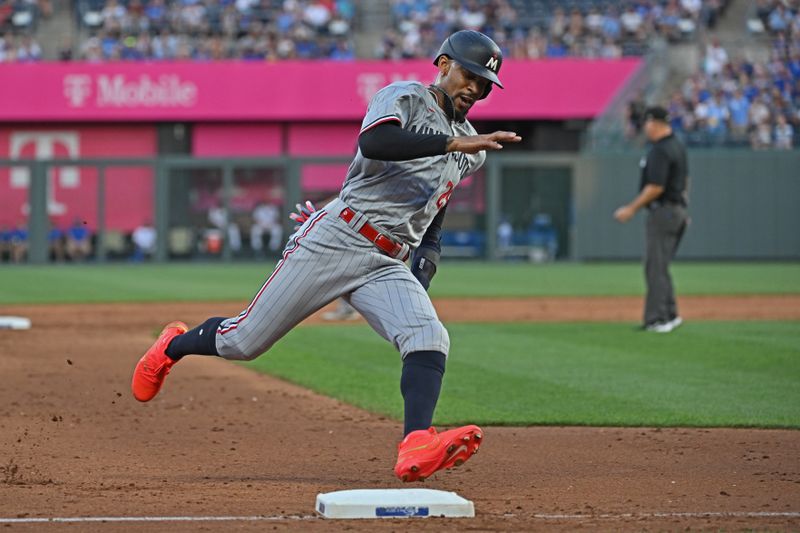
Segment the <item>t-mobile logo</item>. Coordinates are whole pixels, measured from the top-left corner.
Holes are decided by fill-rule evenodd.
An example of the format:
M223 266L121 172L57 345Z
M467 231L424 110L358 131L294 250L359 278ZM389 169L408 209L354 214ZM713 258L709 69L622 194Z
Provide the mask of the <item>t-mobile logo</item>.
M24 132L12 132L10 138L9 155L11 159L24 158L40 160L47 160L56 158L73 159L79 157L79 134L75 131L68 131L40 132L26 131ZM66 205L58 202L55 197L55 168L49 167L47 183L48 215L63 215L66 211ZM61 188L78 188L80 184L80 174L78 168L73 166L59 167L58 184ZM30 183L30 167L12 167L10 174L10 188L28 188ZM22 214L27 215L30 208L26 202L22 208Z
M372 72L358 74L357 81L357 92L362 98L364 102L368 104L375 94L388 83L392 83L398 81L411 80L418 80L419 76L415 73L403 73L397 72L388 74Z
M90 76L74 74L75 75L67 75L64 79L64 94L69 103L70 107L83 107L87 99L91 96L92 88L92 80Z

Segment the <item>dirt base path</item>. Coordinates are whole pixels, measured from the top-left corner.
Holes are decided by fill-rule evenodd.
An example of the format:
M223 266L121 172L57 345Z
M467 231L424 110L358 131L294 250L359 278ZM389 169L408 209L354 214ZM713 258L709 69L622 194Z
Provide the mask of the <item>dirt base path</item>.
M194 323L210 315L240 312L241 303L68 305L5 307L0 314L30 316L35 327L28 331L0 331L0 526L5 531L328 531L332 530L381 531L416 529L427 531L636 530L721 529L800 530L800 431L553 427L489 428L480 454L461 468L435 475L423 487L455 491L476 503L475 519L396 521L325 521L313 516L316 493L357 488L402 488L392 475L400 424L215 358L193 358L180 366L160 397L144 405L133 400L128 389L131 370L161 324L177 317ZM641 299L593 298L463 302L436 301L443 320L638 320ZM721 318L800 318L800 301L795 297L746 298L736 299L680 299L686 320ZM200 517L240 517L213 521L97 522L98 517ZM30 520L57 517L82 518L88 521L36 523Z

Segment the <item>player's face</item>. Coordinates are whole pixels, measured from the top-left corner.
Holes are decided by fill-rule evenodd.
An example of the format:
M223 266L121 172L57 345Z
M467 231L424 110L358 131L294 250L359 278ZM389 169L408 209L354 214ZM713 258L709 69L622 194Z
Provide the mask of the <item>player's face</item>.
M457 112L465 116L474 104L484 93L490 81L474 74L457 63L451 61L445 75L443 76L441 86L452 98Z

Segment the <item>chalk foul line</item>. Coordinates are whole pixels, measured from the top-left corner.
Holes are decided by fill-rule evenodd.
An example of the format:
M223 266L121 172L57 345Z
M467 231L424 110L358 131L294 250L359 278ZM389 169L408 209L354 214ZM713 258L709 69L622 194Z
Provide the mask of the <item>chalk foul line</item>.
M316 515L275 515L271 516L255 515L253 516L95 516L71 517L26 517L8 518L0 517L0 524L29 523L69 523L112 522L223 522L246 521L252 522L261 521L297 521L322 519ZM632 513L570 514L548 514L540 513L534 514L533 518L545 520L627 519L672 518L800 518L800 512L753 512L740 511L736 512L666 512Z

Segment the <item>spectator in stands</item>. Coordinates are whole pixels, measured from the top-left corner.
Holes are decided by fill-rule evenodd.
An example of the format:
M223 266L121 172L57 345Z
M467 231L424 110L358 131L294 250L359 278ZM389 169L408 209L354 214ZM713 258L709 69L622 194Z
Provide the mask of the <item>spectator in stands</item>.
M788 150L793 148L794 134L794 130L791 124L788 123L786 116L782 114L778 114L774 131L774 147L777 149L781 149Z
M616 8L612 5L607 8L603 22L602 31L605 36L614 40L615 41L620 38L622 31L620 20Z
M83 43L80 52L80 57L85 61L95 63L100 62L104 59L99 37L93 36Z
M706 28L713 30L716 26L717 22L722 11L727 3L727 0L703 0L703 6L701 10L701 18Z
M703 6L703 2L700 0L680 0L680 4L683 11L691 17L694 21L698 21L700 18L701 10Z
M682 118L686 113L686 106L680 92L675 92L670 99L667 109L670 120L670 126L675 134L683 138L685 132L684 123Z
M57 262L63 262L65 259L65 253L64 232L60 229L57 226L53 220L50 221L50 229L48 233L48 239L49 253L52 259Z
M157 233L155 228L150 220L145 220L141 225L135 228L131 236L132 241L134 245L134 253L132 260L136 262L140 262L145 260L149 260L155 254L157 241Z
M148 27L157 32L158 32L167 25L167 11L164 0L150 0L144 10L144 17L146 17Z
M69 37L65 37L62 42L58 50L58 60L63 62L67 62L73 60L73 42Z
M602 27L604 20L604 18L597 6L591 6L585 18L585 25L587 29L591 34L598 35L602 33Z
M261 201L255 207L252 214L253 219L250 230L250 238L251 248L255 255L259 256L263 254L264 242L264 234L269 235L268 249L273 253L278 252L283 244L283 226L281 222L279 210L277 206Z
M724 101L721 91L717 91L706 101L706 129L713 144L721 145L725 141L728 129L729 111Z
M328 6L324 3L318 0L313 0L307 3L303 11L303 21L310 25L313 28L318 31L326 27L331 19L331 12Z
M25 34L20 38L16 54L17 61L22 62L27 62L38 61L42 59L42 49L30 34Z
M101 11L101 15L103 27L107 30L118 30L126 23L127 13L125 6L120 4L117 0L106 0L105 5Z
M24 221L20 221L16 227L7 236L11 262L18 264L24 262L26 258L28 250L28 233Z
M544 55L548 58L560 58L569 55L569 50L566 45L562 42L560 38L552 37L549 41Z
M11 251L11 236L12 230L5 225L0 227L0 263L10 259Z
M778 2L768 16L767 25L772 32L782 32L788 29L792 21L792 13L786 9L782 2Z
M512 244L513 232L513 227L510 221L510 217L506 214L503 214L497 228L497 245L500 252L502 253L510 249Z
M623 30L624 34L630 37L637 35L644 22L642 15L635 9L634 5L630 4L627 7L619 18L622 30Z
M764 28L769 28L769 17L772 10L773 0L756 0L756 15L761 22Z
M487 22L487 18L481 5L475 0L467 0L462 2L457 16L457 24L464 29L479 31L484 27Z
M241 249L241 234L239 226L235 221L229 220L229 215L227 210L222 206L218 204L209 209L208 215L208 219L212 226L219 232L227 237L230 250L234 253L238 253Z
M14 45L14 40L13 35L9 32L6 33L0 36L0 63L5 62L10 62L15 60L15 53L16 49Z
M719 75L727 64L729 60L727 52L721 45L718 38L713 38L711 42L707 46L705 51L704 66L705 72L708 76L713 77Z
M568 22L565 14L563 8L557 6L554 10L549 22L549 36L558 39L566 32Z
M768 106L765 102L765 98L758 98L751 104L749 114L750 120L750 124L754 126L769 122L771 118L771 113Z
M737 87L734 92L733 96L729 98L727 104L730 117L731 131L733 138L737 141L744 139L747 133L749 125L749 120L750 102L744 95L742 89Z
M79 217L76 217L71 225L66 232L66 252L71 261L76 262L80 262L85 260L92 254L91 234L86 225Z
M618 59L623 56L621 47L609 36L607 36L603 45L600 52L600 57L607 59Z
M676 0L669 0L669 2L664 6L660 16L654 20L654 24L657 30L662 35L670 40L675 41L679 40L681 36L681 23L682 19L685 15L681 13Z
M339 37L334 43L328 56L331 60L348 61L355 59L355 53L351 46L350 41Z
M766 119L757 124L751 135L751 147L757 150L772 148L772 133L769 120Z

